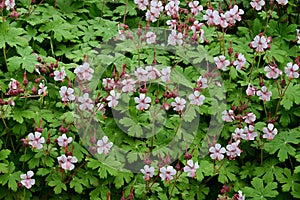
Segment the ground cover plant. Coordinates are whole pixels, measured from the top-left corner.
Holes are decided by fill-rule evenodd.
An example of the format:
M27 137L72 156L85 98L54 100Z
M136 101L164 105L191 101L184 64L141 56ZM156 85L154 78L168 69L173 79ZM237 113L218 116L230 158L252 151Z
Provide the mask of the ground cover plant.
M296 0L217 0L213 1L143 0L115 0L111 1L85 0L64 1L60 0L0 0L1 23L0 32L0 199L161 199L221 199L300 199L300 128L299 124L300 110L300 88L299 79L300 51L300 29L299 24L300 2Z

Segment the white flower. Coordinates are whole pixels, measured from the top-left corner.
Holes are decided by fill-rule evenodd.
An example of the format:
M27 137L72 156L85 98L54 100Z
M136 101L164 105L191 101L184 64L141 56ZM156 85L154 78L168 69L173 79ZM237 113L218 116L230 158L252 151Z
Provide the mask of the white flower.
M176 174L176 170L171 166L166 166L168 167L164 167L160 168L160 173L159 175L164 182L164 180L168 181L173 180L173 176Z
M267 92L267 89L264 85L259 92L258 90L257 93L256 93L259 98L264 101L270 101L270 97L272 96L272 92L270 91L271 92Z
M149 44L155 44L156 42L156 34L152 32L150 32L150 31L146 33L146 43Z
M22 180L21 179L21 184L27 188L28 189L30 189L35 183L35 179L32 179L32 178L34 174L34 172L30 170L29 172L28 170L26 174L21 174L20 177Z
M179 46L183 44L183 37L182 33L181 33L176 34L178 33L174 30L173 29L170 35L169 33L168 40L168 45L176 46L177 43Z
M149 5L149 1L147 0L134 0L134 3L138 5L138 9L142 10L146 10L148 5Z
M217 160L221 160L225 157L224 156L223 154L227 151L226 150L223 146L222 148L221 145L217 143L218 144L214 144L216 145L209 148L210 156L212 159Z
M134 99L135 103L139 104L135 106L137 107L136 108L139 110L144 110L149 108L151 102L151 98L149 97L145 97L147 96L143 93L142 93L138 96L140 97L135 97Z
M258 135L257 132L254 132L254 127L253 125L249 125L249 127L245 126L244 129L244 134L241 135L241 138L245 140L254 140L257 135Z
M192 161L191 159L187 161L187 164L184 168L184 172L185 172L189 173L186 175L189 177L194 177L192 178L196 177L196 171L199 167L198 162L194 162L196 163L194 165L193 160Z
M237 200L245 200L245 195L242 194L242 190L241 192L239 189L238 194Z
M151 79L155 79L161 76L161 74L157 68L153 66L146 66L146 71L148 71L148 78Z
M287 4L288 2L288 0L276 0L278 4L282 5L283 6Z
M252 96L256 95L256 88L252 87L249 82L247 89L246 88L246 93L248 96Z
M117 106L119 102L118 100L120 97L120 93L116 93L113 89L112 91L111 89L110 94L107 98L108 102L108 106L111 107L115 107Z
M18 88L19 84L20 83L16 80L12 78L11 79L11 80L9 84L10 85L8 85L10 90L16 90Z
M202 105L205 98L205 97L204 95L200 95L200 93L197 89L195 92L194 90L194 93L189 95L189 100L190 100L192 105L202 106L200 105Z
M234 119L234 112L231 110L228 111L228 113L225 109L222 113L222 120L226 122L232 122Z
M282 74L282 71L275 66L274 66L268 65L270 66L266 66L264 69L264 71L265 71L267 72L266 77L267 75L267 78L277 79L279 76L280 75Z
M128 93L129 92L135 92L135 85L136 81L130 78L125 80L124 80L121 82L123 86L122 88L122 92Z
M232 138L236 141L241 139L244 133L244 129L242 129L236 128L234 133L232 133Z
M169 82L170 80L170 78L171 68L169 67L165 68L164 67L161 71L162 77L161 75L161 80L164 82Z
M57 142L58 140L58 145L62 147L67 147L69 143L73 142L72 141L72 137L67 138L66 134L65 133L63 134L62 135L58 137Z
M79 109L83 111L86 110L93 111L94 106L93 101L89 98L89 94L87 93L84 94L84 95L78 98L78 102L82 103L79 105Z
M199 5L199 1L192 1L194 2L189 2L188 6L190 7L191 11L191 13L195 16L199 14L203 9L203 6L201 5Z
M143 176L144 180L148 181L153 177L154 173L154 167L149 167L149 165L145 165L143 169L139 170L145 175Z
M256 52L263 52L264 50L268 48L268 44L267 39L265 36L261 35L256 35L254 39L250 44L250 46L256 50Z
M64 80L65 76L66 76L65 69L63 66L60 71L56 70L55 72L54 70L54 80L56 81L60 81Z
M115 84L114 79L110 78L106 78L102 80L103 85L106 89L111 90L115 88Z
M7 10L13 9L15 6L15 0L5 0L5 5Z
M202 78L204 77L200 76L197 81L196 84L199 89L204 89L208 87L207 82L207 78Z
M237 58L233 63L233 65L237 68L235 69L240 70L245 67L246 61L246 60L243 54L239 53L238 52Z
M223 71L227 69L225 68L230 65L230 61L225 59L227 58L226 57L222 55L218 57L214 57L214 61L218 69L222 69Z
M103 154L108 154L113 145L113 143L112 142L108 142L108 138L107 136L103 136L102 139L97 141L97 152L100 154L105 153Z
M66 86L62 86L59 92L63 102L73 101L75 100L75 96L73 95L74 91L72 88L67 88Z
M286 75L289 76L287 77L291 79L295 78L299 78L299 65L295 64L293 65L290 61L288 64L287 62L287 66L284 68Z
M242 151L238 146L240 142L240 140L237 140L236 142L229 144L226 146L227 152L226 150L227 157L228 155L230 159L234 159L236 156L240 156L240 155Z
M263 128L263 134L264 132L263 137L264 138L265 138L269 140L273 140L275 135L277 135L278 131L277 128L274 127L274 124L269 123L268 126Z
M135 70L135 74L139 82L140 81L144 81L144 82L148 81L148 71L140 67Z
M252 124L256 119L256 118L255 114L251 113L247 113L246 116L243 117L243 118L247 124Z
M258 11L262 9L262 8L265 4L265 1L263 0L252 0L250 3L250 4L252 7L253 8Z
M47 86L44 85L44 83L40 83L39 86L38 94L41 95L46 95L47 93Z
M41 149L43 148L43 144L45 141L44 137L41 137L41 133L36 131L33 135L33 133L29 133L28 138L28 144L32 146L35 149Z
M61 168L66 170L70 170L70 171L74 169L75 167L76 166L72 163L77 163L78 161L76 157L74 156L67 156L64 154L59 157L57 157L57 159Z
M178 97L176 97L175 100L175 102L172 102L171 105L173 107L174 111L178 111L179 112L183 111L184 107L185 109L186 100L182 98Z
M92 78L92 74L93 76L94 71L90 66L88 62L84 62L83 64L78 66L75 70L74 72L77 76L80 79L78 80L83 80L90 81Z

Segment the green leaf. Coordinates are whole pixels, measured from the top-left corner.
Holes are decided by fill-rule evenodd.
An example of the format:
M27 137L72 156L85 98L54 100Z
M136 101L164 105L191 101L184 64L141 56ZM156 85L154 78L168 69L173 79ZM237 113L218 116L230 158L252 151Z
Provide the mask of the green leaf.
M283 183L282 187L282 191L285 192L293 191L300 186L300 174L291 174L291 170L286 168L284 170L284 174L279 180L280 183Z
M21 36L25 33L25 30L22 28L17 28L13 27L13 25L8 23L8 21L5 21L0 23L0 39L1 37L0 44L0 48L5 48L6 44L7 44L12 47L21 46L25 47L28 43L28 40L24 37Z
M81 185L82 180L78 179L80 178L74 177L72 181L70 183L70 188L74 188L77 193L81 194L83 190L82 183Z
M251 181L251 185L254 187L245 187L243 190L247 198L247 199L260 200L266 200L268 196L269 197L276 197L279 193L275 190L277 187L277 182L273 182L269 183L264 187L263 180L256 177ZM252 197L253 198L248 198L248 197Z
M66 191L67 189L66 185L60 180L62 179L56 179L51 181L47 184L50 186L55 188L54 189L55 194L60 194L62 191L62 189Z
M299 144L300 140L300 136L298 131L284 131L286 132L281 132L277 134L273 140L265 144L264 149L271 154L273 154L278 151L278 153L277 155L279 159L279 161L283 162L284 161L288 158L288 155L295 156L296 152L296 149L290 144Z
M6 149L5 150L1 150L0 153L0 160L4 160L8 157L11 152L10 150Z

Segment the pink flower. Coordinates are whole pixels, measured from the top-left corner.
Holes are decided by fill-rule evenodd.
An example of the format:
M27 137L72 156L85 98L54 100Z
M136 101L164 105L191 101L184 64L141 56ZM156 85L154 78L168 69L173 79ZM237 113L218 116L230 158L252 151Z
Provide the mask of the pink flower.
M146 66L146 71L148 71L148 78L151 79L155 79L161 76L161 74L158 69L154 66Z
M270 97L272 96L272 92L270 91L271 92L267 92L267 88L264 86L263 86L260 91L257 91L257 95L261 100L266 101L270 101Z
M264 138L265 138L269 140L273 140L275 135L277 135L278 131L277 128L274 127L274 124L268 123L270 124L266 125L268 126L263 128L263 134L264 132L263 137Z
M155 44L156 42L156 34L152 32L148 31L150 32L147 32L145 36L146 38L146 43L149 44Z
M147 82L149 77L148 75L148 71L140 67L135 70L135 74L139 82L140 81Z
M196 16L203 10L203 6L201 5L199 5L199 1L192 1L194 2L189 2L188 6L190 7L191 11L191 13L195 16Z
M201 32L201 28L202 28L204 24L203 23L199 23L199 21L194 21L193 25L189 28L194 32L192 33L200 33Z
M214 25L214 21L213 10L209 8L209 9L206 10L206 13L203 17L204 20L208 22L206 23L210 26L213 26Z
M121 82L123 86L122 88L122 92L128 93L129 92L135 92L135 85L136 81L130 78L126 80L124 80Z
M248 96L252 96L256 95L256 88L252 87L249 82L246 92L246 93Z
M139 104L135 106L137 107L136 108L139 110L144 110L149 108L151 102L151 98L150 97L146 97L144 93L141 93L139 96L139 98L137 97L134 98L135 103Z
M207 78L202 78L204 77L200 76L197 81L196 84L199 89L204 89L208 87L207 82Z
M171 105L173 107L174 111L178 111L179 112L183 111L184 107L185 109L186 100L182 98L178 97L176 97L175 100L175 102L172 102Z
M243 134L244 134L244 129L236 128L234 133L232 133L232 138L236 141L241 139Z
M41 133L36 131L33 135L33 133L29 133L28 138L28 144L32 146L35 149L41 149L43 148L43 144L45 141L44 137L41 137Z
M107 136L103 136L102 139L97 141L97 152L100 154L105 153L103 154L108 154L113 145L113 143L112 142L108 142L108 138Z
M168 40L168 45L176 46L177 43L179 46L183 44L183 37L182 33L181 33L176 34L178 33L174 30L173 29L170 35L169 33Z
M64 154L58 157L57 158L57 159L59 163L59 166L63 169L72 171L70 170L73 170L75 167L76 166L72 163L77 163L78 161L76 157L74 156L67 156Z
M287 4L288 2L288 0L276 0L278 4L282 5L283 6Z
M38 94L41 95L46 95L47 93L47 86L45 86L44 82L42 83L40 83L39 86Z
M244 121L248 124L250 124L255 123L253 122L257 119L256 118L255 114L251 113L245 113L247 114L243 117Z
M279 76L280 75L282 74L282 71L275 66L274 66L268 65L270 66L266 66L264 69L264 71L265 71L267 72L266 77L267 75L267 78L277 79Z
M170 1L166 4L165 8L165 12L166 11L168 16L177 16L179 9L178 3L177 5L174 1Z
M257 135L258 135L257 132L254 132L254 127L253 125L249 125L249 127L245 126L244 129L244 134L241 135L241 138L245 140L254 140Z
M170 77L171 69L170 67L165 67L167 68L163 68L161 71L162 76L161 77L162 82L169 82L170 81Z
M59 92L63 102L73 101L75 100L75 96L73 95L74 91L72 88L67 88L66 86L62 86Z
M58 144L59 146L63 147L67 147L69 143L73 142L72 141L72 137L67 138L66 134L65 133L63 134L57 138Z
M120 93L116 93L114 92L116 91L112 90L111 89L110 94L107 98L108 102L108 106L111 107L115 107L117 106L119 102L118 100L120 97Z
M154 167L149 167L149 165L145 165L143 169L139 170L145 175L143 177L145 181L150 181L151 177L152 178L154 174Z
M90 81L92 78L92 74L93 76L94 71L90 66L88 62L84 62L83 64L78 66L75 70L74 72L77 76L80 79L78 80L83 80Z
M54 70L54 80L57 81L63 81L66 76L65 69L63 66L60 71L56 70L55 72Z
M142 10L146 10L148 5L149 5L149 4L148 0L134 0L134 3L138 5L138 9Z
M89 111L93 111L94 105L93 101L89 98L89 94L87 93L86 92L83 96L78 98L78 102L82 104L79 105L79 109L83 111L85 110Z
M187 161L187 164L184 168L184 172L185 172L189 173L186 175L189 177L194 177L192 178L196 177L196 171L199 167L198 161L197 163L196 161L194 165L193 160L192 161L191 159Z
M11 80L9 84L10 85L8 85L10 90L17 90L17 89L19 86L19 82L16 80L12 78L11 79Z
M245 200L245 195L242 194L242 191L238 190L240 191L238 191L237 200Z
M227 151L226 152L227 156L229 156L229 159L235 159L236 156L241 156L239 155L243 152L242 151L238 146L240 142L240 140L237 140L236 142L229 144L226 146Z
M258 11L262 9L262 8L265 4L265 1L263 0L252 0L250 3L250 4L252 7L253 8Z
M34 172L30 170L29 172L28 170L26 174L21 174L20 177L22 180L21 179L21 184L27 188L28 189L30 189L35 183L35 179L32 179L32 178L34 174Z
M241 21L241 15L245 14L243 13L245 12L241 9L239 9L237 5L234 5L233 8L232 7L229 11L225 12L225 17L227 21L230 25L232 25L236 23L236 21Z
M239 53L237 54L237 58L233 63L233 65L237 68L235 69L240 70L245 67L246 61L246 60L243 54Z
M167 24L172 31L172 29L176 30L177 25L177 21L175 20L167 20L166 24Z
M222 113L222 120L226 122L233 122L234 118L234 112L231 110L228 111L228 113L225 109Z
M102 83L105 88L105 89L110 90L114 89L115 88L115 84L114 79L110 78L106 78L102 80Z
M173 180L173 176L176 175L176 170L171 166L166 166L168 167L164 167L160 168L160 173L159 175L164 182L164 180L168 181Z
M222 55L218 57L214 57L214 61L218 69L222 69L223 71L227 69L225 68L230 65L230 61L225 59L227 58L226 57Z
M260 53L269 48L269 45L266 37L261 34L260 34L256 36L255 36L254 40L250 43L250 47L254 49L255 49L255 51Z
M218 144L214 144L216 145L209 148L210 156L212 159L217 160L222 160L224 157L223 153L224 154L225 154L226 150L223 146L222 148L221 145L217 143Z
M15 6L15 0L5 0L5 5L7 10L13 9Z
M300 29L296 29L297 33L297 39L296 37L297 43L298 44L300 44Z
M223 28L227 28L229 25L227 21L226 17L224 13L221 13L220 16L219 25Z
M202 106L200 105L202 105L205 98L205 97L204 95L200 95L200 93L197 89L195 92L194 90L194 93L189 95L189 100L190 100L192 105Z
M287 77L291 79L295 78L299 78L299 65L295 64L293 65L290 61L288 64L287 62L287 66L284 68L286 75L289 76Z

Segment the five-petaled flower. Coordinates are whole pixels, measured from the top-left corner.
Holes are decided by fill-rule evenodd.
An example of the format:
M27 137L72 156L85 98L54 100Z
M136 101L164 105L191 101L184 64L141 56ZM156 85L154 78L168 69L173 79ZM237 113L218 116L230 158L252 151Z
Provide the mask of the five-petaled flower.
M75 100L75 96L73 95L74 91L74 89L69 87L68 89L66 86L62 86L59 92L62 100L64 102L73 101Z
M239 147L240 140L237 140L237 141L227 145L226 147L227 151L226 150L227 157L228 155L230 160L237 158L236 157L236 156L240 156L240 155L242 151Z
M139 110L144 110L149 108L151 102L151 98L149 97L145 97L147 96L143 93L142 93L138 96L140 97L135 97L134 99L135 103L139 104L135 106L137 107L136 108Z
M113 89L112 91L111 89L110 94L107 98L109 108L110 107L115 107L117 106L119 102L118 100L120 97L120 93L116 93Z
M43 148L43 144L45 141L44 137L41 137L41 133L37 131L35 131L34 135L33 133L29 133L28 138L28 144L32 146L35 149L41 149Z
M275 135L277 135L278 131L277 128L274 127L274 124L270 123L267 125L268 126L263 128L263 134L264 132L263 137L264 138L265 138L269 140L273 140Z
M45 86L44 82L42 83L40 83L39 86L38 94L41 95L45 96L47 93L47 86Z
M65 68L63 67L62 66L61 70L55 70L53 74L54 74L54 80L57 81L63 81L66 76Z
M225 68L230 65L230 61L225 59L227 58L226 57L222 55L218 57L214 57L214 61L218 69L222 69L223 71L227 69Z
M182 112L185 107L186 101L185 99L178 97L176 97L175 100L175 102L172 102L171 105L175 111Z
M94 71L91 67L90 69L90 64L88 62L84 62L83 64L78 66L75 70L74 73L77 75L78 79L82 81L83 80L90 81L92 78Z
M268 72L267 73L266 75L267 77L268 78L277 79L279 76L280 75L282 74L282 71L275 66L269 65L270 66L265 66L264 71Z
M257 35L256 35L254 39L250 44L250 47L254 49L255 49L256 52L260 53L265 51L265 50L270 48L270 47L269 43L271 39L269 38L267 38L261 34Z
M28 189L30 189L35 183L35 179L32 179L32 178L34 174L34 172L30 170L29 172L28 170L26 174L21 174L20 177L22 180L21 179L21 184Z
M164 82L169 82L170 81L170 77L171 69L170 67L165 67L167 68L163 68L161 71L162 77L161 75L161 80Z
M266 86L263 86L260 91L256 91L258 92L256 93L259 98L264 101L270 101L270 97L272 96L272 92L270 90L268 93Z
M149 165L145 165L143 169L139 170L145 175L143 177L145 181L151 181L149 180L153 177L154 173L154 167L151 166L150 168Z
M168 167L161 167L160 169L160 173L159 175L164 182L164 180L168 181L173 180L173 176L176 174L176 170L171 166L166 166Z
M62 147L67 147L69 143L71 143L73 139L71 138L73 137L67 137L65 133L63 134L57 138L58 145Z
M100 154L105 153L103 154L108 154L113 145L113 143L112 142L108 142L108 138L107 136L103 136L102 139L97 141L97 152Z
M176 30L172 30L171 34L169 34L168 39L168 45L176 46L177 43L179 46L183 44L183 37L182 33L179 33L177 34Z
M215 160L222 160L224 157L223 153L224 155L226 151L226 149L219 144L218 143L216 144L215 145L210 147L209 149L210 157Z
M79 97L78 98L78 102L82 104L79 105L79 109L83 111L85 110L90 111L92 111L94 107L93 101L89 98L89 94L87 93L86 92L83 96Z
M196 171L199 167L199 166L198 162L195 162L194 164L193 159L192 161L191 159L187 161L187 164L184 168L184 172L185 172L189 173L186 175L189 177L194 177L192 178L196 177Z
M77 163L78 161L76 157L74 156L67 156L64 154L62 155L58 157L57 156L58 163L59 161L59 165L62 169L69 170L70 170L70 171L74 169L75 165L72 163Z
M276 0L278 4L282 5L283 6L287 4L288 2L288 0Z
M299 65L291 63L292 62L287 63L287 66L284 68L285 72L289 79L298 78L299 78Z
M232 122L234 119L234 114L233 110L229 110L229 111L224 110L222 113L222 120L226 122Z
M253 125L249 125L249 127L245 126L244 128L244 132L245 133L241 134L241 138L244 140L249 140L247 141L251 140L254 140L257 135L258 135L257 132L254 132L254 127Z
M265 4L265 1L263 0L252 0L250 3L250 4L252 7L253 8L258 11L262 9L262 8Z
M256 115L253 113L246 113L245 117L244 115L243 118L244 120L247 124L251 124L255 122L254 121L256 120Z
M195 90L194 93L189 95L189 100L190 100L192 105L202 106L201 105L203 104L205 97L204 95L200 95L200 92L197 90Z

